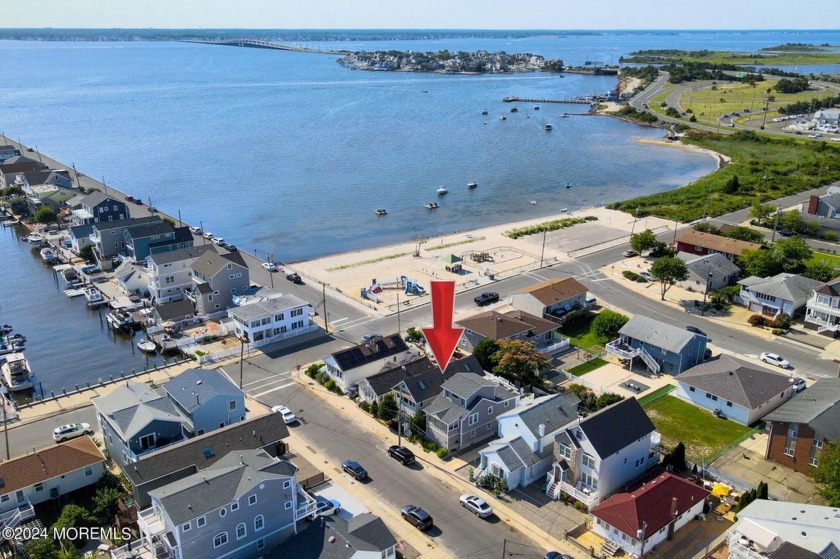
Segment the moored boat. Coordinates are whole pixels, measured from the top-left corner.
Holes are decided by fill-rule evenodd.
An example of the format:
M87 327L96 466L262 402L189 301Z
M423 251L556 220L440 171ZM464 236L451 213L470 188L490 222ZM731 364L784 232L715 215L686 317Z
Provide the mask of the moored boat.
M31 371L28 361L22 353L14 353L8 356L2 366L3 381L10 392L30 390L34 388L34 377Z
M143 339L137 342L137 347L142 351L146 353L150 353L152 354L156 352L156 344L152 341L147 339Z
M86 299L90 303L97 303L102 301L103 299L101 292L97 288L93 286L88 286L85 290L84 294Z
M472 189L477 188L478 185L477 182L473 181L471 182L469 182L467 186L469 188L467 189Z
M41 233L33 232L23 238L28 242L35 244L43 242L44 237Z
M438 195L444 195L448 193L448 189L446 187L442 186L439 186L436 191Z
M483 115L485 115L485 116L489 114L489 111L488 110L484 110L480 113Z
M61 274L64 280L70 285L76 285L81 283L81 279L79 278L78 274L74 268L68 267L61 271Z
M518 108L516 107L514 107L509 110L511 111L509 112L514 113L518 112Z
M567 189L571 189L572 185L571 182L567 182L565 185L566 190Z
M106 320L114 331L120 330L128 332L134 331L137 325L131 313L124 310L115 310L106 314Z
M545 130L547 131L551 131L553 128L554 127L550 124L546 124L545 126Z
M505 119L506 121L506 115L502 114L504 115L500 115L500 120L504 121Z
M58 259L57 255L54 250L50 247L46 247L40 250L40 254L43 261L49 264L55 263Z
M424 207L428 209L435 209L439 207L439 206L440 205L435 202L425 203Z
M379 208L374 211L375 215L380 216L387 215L387 213L386 209L382 208Z

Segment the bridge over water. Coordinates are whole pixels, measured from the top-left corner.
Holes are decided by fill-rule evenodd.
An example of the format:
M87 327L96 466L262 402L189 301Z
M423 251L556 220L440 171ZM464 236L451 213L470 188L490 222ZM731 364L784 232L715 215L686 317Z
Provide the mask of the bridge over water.
M226 40L189 40L184 42L238 47L255 48L311 53L320 54L343 55L350 53L346 50L324 50L292 45L287 45L266 41L250 39L228 39Z

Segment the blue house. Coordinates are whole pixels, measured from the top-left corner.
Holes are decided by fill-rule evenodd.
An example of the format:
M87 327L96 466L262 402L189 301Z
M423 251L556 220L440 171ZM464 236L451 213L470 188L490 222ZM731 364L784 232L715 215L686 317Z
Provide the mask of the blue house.
M653 374L664 373L676 375L703 362L708 339L703 335L654 320L644 316L635 315L619 330L620 338L606 345L607 352L614 354L627 361L632 371L635 358L639 357Z
M128 208L124 201L115 198L107 195L99 191L95 191L82 197L74 199L79 201L74 206L72 213L72 219L75 225L90 225L94 223L120 221L130 217Z
M173 379L163 384L162 387L184 420L184 428L190 435L199 435L245 420L245 413L244 393L222 374L218 370L188 369Z

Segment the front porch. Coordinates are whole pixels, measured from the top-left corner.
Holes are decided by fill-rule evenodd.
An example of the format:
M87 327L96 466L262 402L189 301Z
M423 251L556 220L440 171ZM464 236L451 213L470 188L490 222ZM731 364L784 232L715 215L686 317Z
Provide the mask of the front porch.
M606 351L611 354L618 356L620 359L628 361L632 371L633 358L640 357L650 371L654 374L658 374L661 368L660 364L656 361L644 347L633 348L621 339L616 339L606 344Z
M164 519L154 508L154 506L139 512L137 519L138 527L142 538L110 551L110 559L127 559L131 558L152 559L169 559L173 556L177 557L177 553L169 553L177 549L177 545L171 533L167 531Z
M599 501L599 493L597 489L594 489L586 485L579 479L575 485L566 482L572 469L564 459L554 463L549 471L546 475L546 494L554 500L562 500L565 494L584 504L589 508Z

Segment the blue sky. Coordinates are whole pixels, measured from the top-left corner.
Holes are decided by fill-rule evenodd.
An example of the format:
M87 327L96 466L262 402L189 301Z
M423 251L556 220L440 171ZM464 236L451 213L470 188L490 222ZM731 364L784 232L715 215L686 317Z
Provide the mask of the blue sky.
M0 15L0 27L109 28L251 28L324 29L539 29L563 30L590 29L835 29L840 27L840 11L837 0L800 0L792 4L789 0L707 0L700 2L688 2L684 0L601 0L594 2L574 0L225 0L5 0Z

